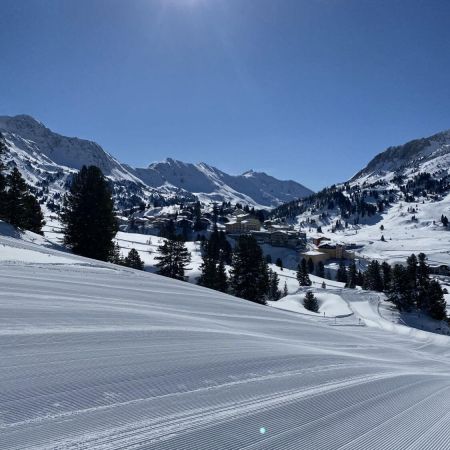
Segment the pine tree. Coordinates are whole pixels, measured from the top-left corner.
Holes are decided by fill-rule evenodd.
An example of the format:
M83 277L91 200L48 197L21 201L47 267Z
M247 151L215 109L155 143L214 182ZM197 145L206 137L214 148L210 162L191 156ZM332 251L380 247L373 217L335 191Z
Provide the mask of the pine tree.
M307 265L309 274L313 274L315 269L314 263L312 259L310 257L307 262Z
M42 234L42 228L45 223L43 214L40 206L35 196L31 194L26 194L23 199L24 213L23 221L21 227L25 229L33 232L38 234Z
M426 311L429 309L429 298L428 292L430 283L429 274L429 268L427 264L427 256L423 253L418 254L418 264L416 272L416 289L417 287L416 304L417 308Z
M319 305L317 300L313 293L310 291L308 291L305 296L303 302L304 306L306 309L317 313L319 310Z
M281 296L281 292L279 289L279 278L276 272L273 271L269 269L269 286L268 297L270 300L275 301L279 300Z
M124 261L121 255L120 247L118 243L116 242L115 242L111 250L110 257L109 255L108 261L114 264L121 265L123 265Z
M62 211L60 216L64 231L64 243L72 249L74 253L84 256L105 261L110 257L113 245L113 239L118 229L117 222L114 212L114 206L112 198L112 194L107 181L98 167L94 166L84 167L74 176L69 193L65 196Z
M184 281L186 281L185 271L187 266L191 260L191 256L189 252L182 241L178 240L166 240L163 244L158 247L159 255L154 258L159 262L155 265L158 269L158 274L168 277Z
M297 279L299 283L300 286L311 286L311 281L309 277L309 273L307 267L306 259L304 258L303 258L298 266L297 273Z
M325 270L324 263L321 261L319 261L317 265L317 272L316 272L318 277L325 278Z
M203 261L200 267L201 274L197 282L200 285L211 289L215 289L217 273L217 265L215 260L207 255L203 255Z
M159 236L170 240L176 240L179 238L176 234L176 228L175 223L171 218L168 222L163 225L160 229Z
M125 266L139 270L144 270L144 263L141 259L139 254L136 249L132 248L131 248L128 254L124 259L123 263Z
M348 269L348 276L347 287L352 289L356 288L357 284L357 270L355 261L351 261L351 262Z
M231 289L234 295L258 303L265 304L265 298L269 289L269 278L268 267L261 249L253 236L241 235L238 240L235 250L233 254L230 282Z
M414 308L414 297L411 288L410 280L409 279L407 269L401 265L397 264L392 268L391 275L391 281L387 296L388 300L395 304L400 311L410 311L413 306Z
M5 166L3 160L7 150L7 148L2 135L0 132L0 219L4 219L4 214L6 211L6 181Z
M215 289L221 292L227 293L229 285L228 276L226 271L225 264L223 259L220 259L218 266L217 265L216 278Z
M201 271L201 275L197 282L200 285L223 292L227 292L228 288L228 278L225 267L225 264L231 262L231 255L232 251L231 246L227 240L225 235L222 231L218 232L216 225L209 239L205 239L202 243L202 257L203 261L200 267Z
M193 230L197 232L202 230L205 228L204 227L201 221L202 216L201 215L201 205L199 201L197 201L194 206L194 219Z
M283 269L283 264L282 259L278 257L279 258L277 258L275 263L277 267L279 267L282 271Z
M390 265L385 260L381 265L382 278L383 286L383 291L387 291L389 289L391 282L392 276L391 274L392 270Z
M1 208L3 212L2 218L13 226L32 231L36 233L42 234L42 227L44 224L43 215L39 204L36 199L31 193L25 181L16 166L9 175L5 177L6 189L2 195Z
M364 288L375 291L382 292L383 290L383 282L381 274L381 266L377 260L372 260L368 265L366 273L364 275Z
M289 295L287 284L286 280L284 283L282 298L283 297L285 297Z
M340 261L336 276L336 281L344 283L347 283L348 281L348 276L347 269L344 262L342 261Z
M428 291L428 307L427 309L431 317L437 320L442 320L446 319L446 302L444 296L443 291L438 281L434 280L429 282Z
M15 227L21 227L25 220L25 200L24 200L28 193L27 186L18 169L15 166L11 173L6 177L7 189L5 205L5 220Z

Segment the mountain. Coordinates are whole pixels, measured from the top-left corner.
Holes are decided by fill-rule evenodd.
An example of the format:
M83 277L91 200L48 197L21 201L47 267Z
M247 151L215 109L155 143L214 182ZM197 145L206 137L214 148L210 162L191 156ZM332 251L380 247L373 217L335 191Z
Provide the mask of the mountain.
M280 181L266 174L251 171L237 176L230 175L204 163L196 164L186 163L169 158L163 162L151 164L148 168L134 168L121 163L95 142L77 138L63 136L50 130L42 123L27 115L11 116L0 116L0 131L6 140L9 151L7 159L10 166L17 165L29 183L42 193L44 203L55 201L67 187L71 175L83 165L97 165L113 184L118 207L125 208L156 198L167 201L175 201L179 198L191 200L198 198L204 202L219 201L239 202L259 207L272 207L293 199L310 195L312 191L293 181Z
M422 172L426 172L438 175L450 172L450 129L436 134L426 138L416 139L408 142L402 145L390 147L376 156L369 162L367 166L357 173L350 181L353 182L375 181L381 179L388 180L392 179L395 175L402 175L408 177L416 175Z
M322 231L323 235L335 242L356 246L356 255L363 265L367 259L386 260L390 262L404 262L412 252L426 254L433 266L450 266L450 227L446 225L445 217L450 217L450 131L443 131L432 136L413 140L402 145L387 148L373 159L349 181L326 188L308 198L290 202L271 211L272 218L286 221L310 235Z
M147 169L135 169L134 173L149 186L157 188L166 185L173 186L195 194L201 201L222 201L241 202L265 206L275 206L288 201L310 195L312 191L297 182L291 181L281 181L264 173L249 171L237 176L229 175L205 163L194 164L182 162L169 158L162 162L153 163Z

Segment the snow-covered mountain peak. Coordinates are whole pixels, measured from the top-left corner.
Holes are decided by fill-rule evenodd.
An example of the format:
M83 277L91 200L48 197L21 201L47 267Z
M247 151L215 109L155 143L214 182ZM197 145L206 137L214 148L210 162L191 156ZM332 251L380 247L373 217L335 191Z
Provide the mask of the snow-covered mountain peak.
M239 176L230 175L206 163L188 163L169 157L163 161L151 163L147 168L133 168L118 161L95 142L73 137L67 137L54 132L33 117L26 115L0 116L0 131L4 136L10 151L9 160L20 168L29 183L36 185L48 185L47 177L58 173L58 190L62 189L68 176L85 165L97 165L109 179L119 187L121 196L143 202L148 195L156 196L181 197L193 199L193 194L203 201L212 202L230 201L234 203L238 202L259 207L272 207L284 202L309 195L311 191L298 183L281 181L267 175L251 171Z

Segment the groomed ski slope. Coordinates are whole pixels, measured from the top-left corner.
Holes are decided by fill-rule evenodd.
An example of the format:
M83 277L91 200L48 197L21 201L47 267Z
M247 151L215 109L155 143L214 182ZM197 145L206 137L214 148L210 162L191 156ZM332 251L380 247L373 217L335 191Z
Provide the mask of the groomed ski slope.
M352 325L340 326L317 318L261 306L189 284L63 254L56 265L47 261L58 253L29 242L0 237L0 438L0 449L227 449L302 449L417 450L450 448L450 342L420 339L378 328ZM12 246L27 248L26 257L21 261L9 250ZM35 254L44 255L42 262Z

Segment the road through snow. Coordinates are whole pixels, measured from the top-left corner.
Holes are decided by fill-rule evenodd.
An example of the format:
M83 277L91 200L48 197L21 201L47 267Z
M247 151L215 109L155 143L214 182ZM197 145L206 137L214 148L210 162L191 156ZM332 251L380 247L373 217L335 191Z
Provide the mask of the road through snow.
M254 304L196 286L126 269L78 265L0 264L0 449L15 449L266 449L371 449L450 449L450 346L419 340L381 329L355 326L337 327L321 320Z

